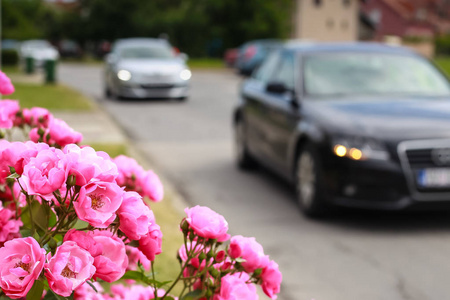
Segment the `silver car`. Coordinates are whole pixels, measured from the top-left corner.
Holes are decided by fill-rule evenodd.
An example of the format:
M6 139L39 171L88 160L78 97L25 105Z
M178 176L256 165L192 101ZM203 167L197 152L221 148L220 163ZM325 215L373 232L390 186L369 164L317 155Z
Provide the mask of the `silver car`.
M182 100L188 98L189 83L191 76L191 72L186 64L186 55L176 55L171 46L165 39L136 38L119 40L113 45L111 53L107 55L106 59L104 81L105 93L108 98L117 98L121 97L132 98L174 98Z
M21 64L24 65L25 63L25 58L29 57L33 58L36 67L43 67L46 60L59 60L59 54L55 47L52 46L48 41L44 40L29 40L21 43L19 54L20 56Z

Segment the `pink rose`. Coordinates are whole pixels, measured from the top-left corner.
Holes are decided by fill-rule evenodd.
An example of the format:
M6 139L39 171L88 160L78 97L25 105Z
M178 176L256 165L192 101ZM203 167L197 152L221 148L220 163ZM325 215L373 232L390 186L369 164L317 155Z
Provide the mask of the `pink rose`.
M185 209L187 216L186 220L192 229L193 229L194 233L201 237L209 239L216 239L221 242L228 240L230 236L227 232L228 230L228 224L224 217L207 207L197 205L197 206L190 208Z
M56 118L52 118L48 123L48 127L44 130L43 136L39 135L37 128L32 129L29 134L29 137L32 141L37 142L41 140L51 145L57 145L62 148L69 144L73 144L81 142L82 138L82 134L78 132L73 129L64 121Z
M38 195L47 200L51 200L53 197L52 193L61 188L67 179L65 169L64 162L62 159L64 155L62 151L54 148L48 149L40 152L34 157L30 158L30 160L24 167L23 173L19 180L20 183L26 192L31 195Z
M229 274L223 277L222 276L220 290L218 294L214 295L214 300L249 300L258 299L256 288L254 284L247 284L246 281L249 280L249 275L245 273L236 273L231 275Z
M50 149L49 145L42 143L35 143L31 141L24 142L12 142L2 151L0 156L2 165L4 164L8 166L7 171L8 176L9 174L9 166L14 167L17 174L22 174L24 166L29 163L29 162L32 157L36 157L39 152Z
M115 281L121 278L124 274L128 265L128 258L126 254L125 246L122 240L115 236L109 231L105 231L95 230L93 233L93 237L96 242L102 245L103 250L102 254L94 258L94 265L96 266L97 270L94 276L109 282Z
M24 120L25 123L33 127L48 127L49 123L53 120L53 116L47 109L39 107L34 107L30 109L26 108L25 107L22 111L23 116Z
M16 220L15 217L15 212L14 212L9 209L0 207L0 246L2 246L4 242L20 236L19 232L20 228L23 224L21 220Z
M150 223L154 222L154 217L153 213L144 203L141 196L135 192L125 192L123 197L123 201L118 211L118 215L120 220L120 229L129 239L134 240L139 240L143 236L145 236L148 232Z
M149 170L142 175L144 176L138 177L138 181L140 185L142 188L142 195L145 196L149 197L149 199L155 202L158 202L162 200L164 196L163 187L163 186L159 178L153 171Z
M118 177L116 179L117 184L126 188L126 190L130 190L139 191L136 185L137 179L142 174L146 171L139 165L135 159L128 157L124 155L120 155L113 159L114 162L117 166L119 173Z
M129 260L129 264L128 265L127 270L137 270L138 268L137 264L140 262L145 270L149 270L151 266L151 263L143 253L138 249L134 247L126 245L126 252Z
M9 129L13 127L15 118L17 113L20 109L20 107L18 103L18 101L12 100L0 100L0 128L4 128Z
M149 233L141 238L139 241L139 248L142 252L150 261L154 261L156 255L160 254L162 251L162 233L159 225L153 223L149 225Z
M103 287L97 282L92 282L91 284L96 288L97 292L87 283L82 284L82 285L75 289L73 299L76 300L104 300L104 298L102 294L104 291Z
M0 72L0 94L4 95L8 95L14 93L15 90L13 85L12 85L11 81L7 75L1 71Z
M76 288L80 286L93 276L96 270L96 269L93 265L94 259L87 251L78 246L75 242L67 241L57 248L53 258L50 252L47 256L48 263L45 264L45 275L48 281L50 287L55 293L64 297L69 297Z
M88 251L91 255L91 256L95 257L102 254L103 252L103 248L102 244L98 243L95 241L91 232L87 232L79 231L75 229L71 229L65 234L63 242L69 241L73 241L74 242L80 247Z
M72 144L67 146L62 150L66 155L68 174L76 176L76 185L83 186L91 182L95 181L114 182L119 173L117 167L106 152L98 151L96 152L92 147L85 147L81 148L76 145Z
M277 263L273 261L269 261L271 262L263 269L261 276L262 280L262 288L265 294L272 299L277 299L277 295L280 291L280 287L282 280L282 275L280 271L279 272L279 267Z
M14 299L25 297L33 285L35 280L38 278L44 266L45 258L45 250L40 247L36 240L31 237L13 239L5 243L4 247L0 248L0 287L5 294L7 296Z
M116 212L119 208L122 202L124 191L116 183L104 182L94 182L82 187L79 194L78 200L74 202L74 207L79 218L84 221L88 222L91 225L98 228L106 228L113 222L116 217Z
M120 155L114 159L119 171L119 175L116 180L119 185L124 187L128 190L134 191L138 192L142 197L147 196L151 200L157 202L161 201L164 195L163 190L163 186L158 176L152 171L146 171L133 159L123 155Z
M232 258L237 258L239 257L245 259L245 262L242 262L241 264L246 272L252 273L259 268L263 268L268 265L269 261L269 257L264 254L263 247L252 237L249 238L240 235L236 236L232 236L229 247L229 253Z

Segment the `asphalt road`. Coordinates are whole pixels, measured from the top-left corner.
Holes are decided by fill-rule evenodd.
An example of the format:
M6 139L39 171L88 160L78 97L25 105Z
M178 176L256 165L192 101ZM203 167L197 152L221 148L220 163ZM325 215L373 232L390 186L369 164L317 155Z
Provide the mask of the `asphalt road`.
M279 263L284 277L280 299L285 300L357 300L438 300L449 299L450 251L450 213L391 214L355 211L343 212L328 220L312 221L302 216L298 211L293 190L290 186L264 170L248 173L238 172L233 159L231 116L233 108L237 101L237 93L240 79L231 72L193 71L191 97L187 102L167 101L117 101L105 100L102 96L101 67L93 66L61 65L59 71L60 80L94 97L114 118L131 138L176 186L190 204L207 205L221 214L228 220L231 233L255 237L264 247L266 253Z

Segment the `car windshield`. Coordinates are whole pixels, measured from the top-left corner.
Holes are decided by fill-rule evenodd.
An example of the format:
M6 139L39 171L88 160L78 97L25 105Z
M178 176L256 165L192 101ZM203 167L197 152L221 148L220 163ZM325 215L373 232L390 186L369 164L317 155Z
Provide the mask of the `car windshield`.
M164 46L160 46L148 47L141 46L137 47L130 47L124 48L120 50L120 58L137 59L164 59L173 58L174 54L170 48Z
M303 66L304 70L304 85L306 94L312 96L328 96L379 95L408 95L431 96L450 96L450 88L449 81L434 66L424 59L418 57L373 53L343 53L341 54L318 54L305 57Z
M24 42L23 45L25 48L36 49L40 49L51 48L51 46L49 42L42 40L35 40L37 41L32 41Z

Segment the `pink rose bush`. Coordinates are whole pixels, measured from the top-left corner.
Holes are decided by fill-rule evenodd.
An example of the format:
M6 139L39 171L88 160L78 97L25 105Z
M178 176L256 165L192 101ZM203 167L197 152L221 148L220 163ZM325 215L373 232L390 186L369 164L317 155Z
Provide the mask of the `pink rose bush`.
M38 300L44 297L101 300L118 300L179 299L169 294L180 281L184 286L178 298L201 299L257 299L256 286L261 285L263 291L270 299L275 299L280 291L282 277L277 264L268 257L255 239L238 236L231 237L225 218L207 207L197 206L185 209L186 217L181 221L180 228L185 242L177 253L182 268L174 281L158 282L154 266L157 256L163 252L163 234L147 199L156 203L163 199L163 186L158 176L152 170L146 170L133 159L122 155L112 159L107 153L85 146L78 146L83 137L61 120L54 118L48 110L41 108L21 109L16 100L0 100L0 137L10 137L12 131L19 129L27 133L31 141L15 142L0 138L0 298ZM0 72L0 94L6 94L14 90L7 76ZM102 287L108 282L109 288Z

